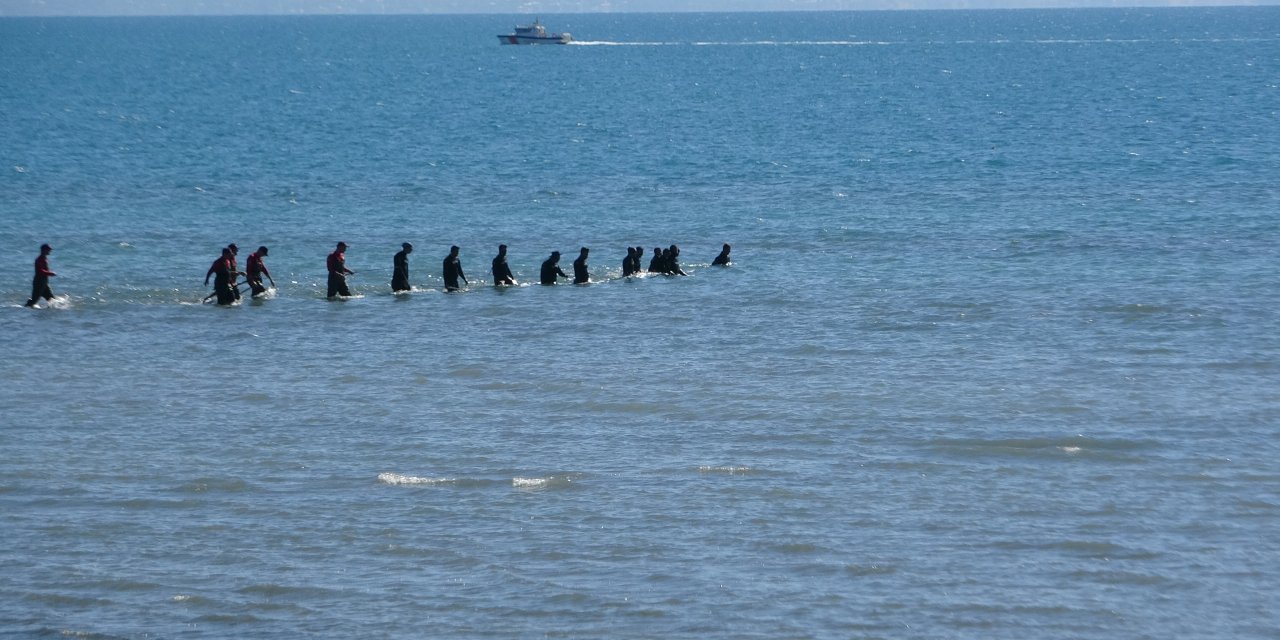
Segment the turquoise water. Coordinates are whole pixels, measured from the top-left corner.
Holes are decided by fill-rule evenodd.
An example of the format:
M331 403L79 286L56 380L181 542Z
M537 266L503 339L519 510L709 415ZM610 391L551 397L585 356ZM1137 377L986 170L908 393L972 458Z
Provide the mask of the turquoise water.
M515 16L0 20L0 331L7 346L0 373L0 632L21 637L518 637L1269 638L1278 635L1280 339L1276 336L1280 78L1280 8L1134 10L540 16L580 41L569 47L499 47L494 37L522 19ZM275 296L225 309L202 304L204 270L226 243L270 246ZM498 243L525 284L549 252L591 247L592 285L494 289L485 282ZM687 277L620 278L625 246L680 244ZM324 258L338 240L347 241L354 299L324 300ZM40 243L53 243L53 308L22 309ZM440 262L455 243L473 286L445 295ZM390 295L391 256L409 240L413 294ZM732 268L708 266L723 242L734 244Z

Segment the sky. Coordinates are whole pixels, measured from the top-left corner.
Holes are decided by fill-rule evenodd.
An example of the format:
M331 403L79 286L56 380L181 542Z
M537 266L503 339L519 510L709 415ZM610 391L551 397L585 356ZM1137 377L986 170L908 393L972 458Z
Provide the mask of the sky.
M544 14L600 12L758 11L811 11L836 10L1004 8L1159 6L1278 5L1280 0L0 0L0 17L27 16L256 15L305 14L415 14L434 13L501 14Z

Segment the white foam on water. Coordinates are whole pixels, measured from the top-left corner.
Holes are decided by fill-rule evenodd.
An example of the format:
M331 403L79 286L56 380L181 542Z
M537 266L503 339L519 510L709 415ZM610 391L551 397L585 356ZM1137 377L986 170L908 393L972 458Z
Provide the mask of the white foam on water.
M551 480L551 478L532 478L514 477L512 480L512 486L516 488L538 488L545 487Z
M390 485L434 485L451 484L457 481L453 478L431 478L411 476L387 472L379 474L377 478L379 482Z
M718 473L732 475L741 475L755 472L756 470L750 467L744 466L713 466L706 465L698 467L699 473Z

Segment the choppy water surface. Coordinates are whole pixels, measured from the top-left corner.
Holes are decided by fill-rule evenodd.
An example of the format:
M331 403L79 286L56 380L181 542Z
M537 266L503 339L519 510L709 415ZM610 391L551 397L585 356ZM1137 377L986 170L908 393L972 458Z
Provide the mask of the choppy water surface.
M498 47L495 36L516 17L0 20L0 245L0 332L8 348L0 366L0 629L15 636L370 637L1275 637L1280 513L1276 187L1280 14L1256 9L605 16L541 16L585 42L569 47ZM234 240L246 252L266 243L278 288L272 298L223 309L201 304L203 274L220 247ZM517 277L529 284L549 251L591 247L592 285L487 287L488 264L498 243L508 243ZM625 246L680 244L687 277L620 278ZM21 309L39 243L53 243L54 308ZM323 259L344 239L356 299L325 301ZM391 255L409 240L415 293L390 295ZM457 243L471 288L443 294L439 261ZM722 242L734 244L734 267L709 266Z

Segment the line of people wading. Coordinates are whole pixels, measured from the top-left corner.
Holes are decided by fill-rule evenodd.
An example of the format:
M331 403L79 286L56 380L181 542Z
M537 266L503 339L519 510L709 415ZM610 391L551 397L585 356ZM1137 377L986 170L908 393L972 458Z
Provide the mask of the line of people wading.
M247 258L245 271L238 270L238 246L233 243L223 249L207 271L204 282L207 287L212 277L214 290L204 301L216 300L217 305L232 305L242 297L237 278L243 277L253 297L268 292L264 277L274 289L275 283L264 261L269 254L268 246L261 246ZM655 247L647 269L642 268L642 259L645 251L642 246L628 247L622 266L622 275L628 278L645 272L668 275L687 275L679 266L680 248L674 244L667 248ZM345 252L349 245L339 241L325 261L328 273L327 298L352 296L345 278L356 273L346 267ZM25 305L33 308L41 297L49 302L54 296L49 286L49 278L57 275L49 268L48 257L54 248L44 243L36 260L31 297ZM399 293L411 291L408 256L413 252L413 244L405 242L393 258L392 292ZM461 290L460 282L469 285L460 261L460 248L454 245L443 261L442 269L446 292ZM507 262L507 245L501 244L492 262L493 283L497 286L519 285ZM559 266L561 253L554 250L540 267L540 284L556 285L560 278L570 278ZM587 263L590 249L583 247L573 263L573 284L583 284L591 282ZM731 245L724 244L721 252L712 262L712 266L729 266Z

